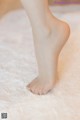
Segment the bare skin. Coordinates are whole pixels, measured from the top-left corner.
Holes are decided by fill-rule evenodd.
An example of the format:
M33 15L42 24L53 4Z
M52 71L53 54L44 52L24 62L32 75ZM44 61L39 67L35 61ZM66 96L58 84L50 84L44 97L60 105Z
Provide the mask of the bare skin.
M41 38L42 39L41 40L37 42L36 40L36 45L37 43L36 47L36 54L38 65L39 72L39 76L35 79L27 86L29 89L30 90L34 93L38 94L42 95L40 94L45 94L51 90L54 86L55 83L57 79L57 67L59 54L62 48L67 40L69 36L69 28L67 24L62 22L63 23L58 23L62 25L60 26L59 24L59 27L57 22L55 30L53 26L53 30L52 28L51 32L48 36ZM33 37L36 39L36 35ZM56 33L59 32L59 35ZM40 39L40 38L38 35L39 39Z
M33 35L34 41L35 50L37 62L38 64L39 76L32 81L32 82L27 85L27 88L32 92L36 94L42 95L47 93L51 90L52 90L56 82L58 76L57 73L58 58L61 51L64 45L68 39L70 34L70 29L68 24L60 20L53 16L48 8L48 1L46 0L32 0L38 2L34 4L38 4L37 11L35 14L39 16L32 17L34 13L34 12L33 13L29 11L30 9L29 7L29 10L26 4L30 2L25 2L25 0L22 0L22 2L26 10L27 8L28 12L28 15L30 19L31 22ZM38 23L35 24L35 19L38 20L39 20ZM40 16L40 10L42 11L42 14ZM35 10L37 9L34 7L33 7L35 12ZM40 6L42 9L39 10ZM42 5L44 6L46 7L41 7L43 6ZM39 14L36 13L39 12ZM30 5L29 3L28 6ZM41 4L41 6L39 5Z

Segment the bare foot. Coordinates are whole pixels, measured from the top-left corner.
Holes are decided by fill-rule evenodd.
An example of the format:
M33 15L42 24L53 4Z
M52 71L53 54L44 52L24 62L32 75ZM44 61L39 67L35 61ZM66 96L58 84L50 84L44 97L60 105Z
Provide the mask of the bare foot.
M52 90L57 78L57 65L59 54L65 43L68 39L70 33L70 29L67 23L61 21L57 19L54 19L49 22L51 22L50 24L51 26L49 30L49 33L45 32L45 34L41 29L41 33L39 34L38 35L37 30L33 35L33 36L35 40L34 43L35 41L35 49L37 61L38 64L39 76L35 79L29 84L28 84L27 88L32 92L36 94L39 94L40 95L48 93L51 89Z

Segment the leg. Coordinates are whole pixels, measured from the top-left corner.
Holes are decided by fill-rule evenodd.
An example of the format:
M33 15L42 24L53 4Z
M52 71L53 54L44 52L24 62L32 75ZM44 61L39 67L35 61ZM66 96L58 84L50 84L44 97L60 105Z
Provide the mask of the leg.
M62 48L67 40L69 36L70 30L68 24L56 18L52 15L48 5L48 0L22 0L23 5L26 10L32 26L32 30L33 34L35 49L37 62L38 64L39 76L36 78L27 86L29 90L36 94L45 94L52 89L57 78L57 66L59 54Z

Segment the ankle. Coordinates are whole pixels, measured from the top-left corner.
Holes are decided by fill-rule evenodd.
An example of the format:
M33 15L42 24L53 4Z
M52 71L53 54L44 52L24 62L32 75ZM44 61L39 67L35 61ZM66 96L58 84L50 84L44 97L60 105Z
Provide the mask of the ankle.
M50 27L46 25L47 26L42 25L44 26L41 26L36 29L32 29L34 35L36 35L36 37L41 37L39 38L44 37L48 37L49 36L51 32L51 28Z

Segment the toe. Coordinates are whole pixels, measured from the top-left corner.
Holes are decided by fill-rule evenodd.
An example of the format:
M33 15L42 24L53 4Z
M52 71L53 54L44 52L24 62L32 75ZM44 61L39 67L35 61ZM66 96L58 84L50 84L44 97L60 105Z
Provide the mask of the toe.
M31 89L31 92L35 94L35 87L34 85Z
M38 90L38 82L37 82L31 87L33 88L31 88L33 93L37 94Z
M41 95L43 94L43 87L42 86L38 88L38 94Z
M43 90L43 91L44 96L47 92L47 89L45 87Z
M37 94L38 94L38 85L37 83L34 89L34 93Z

